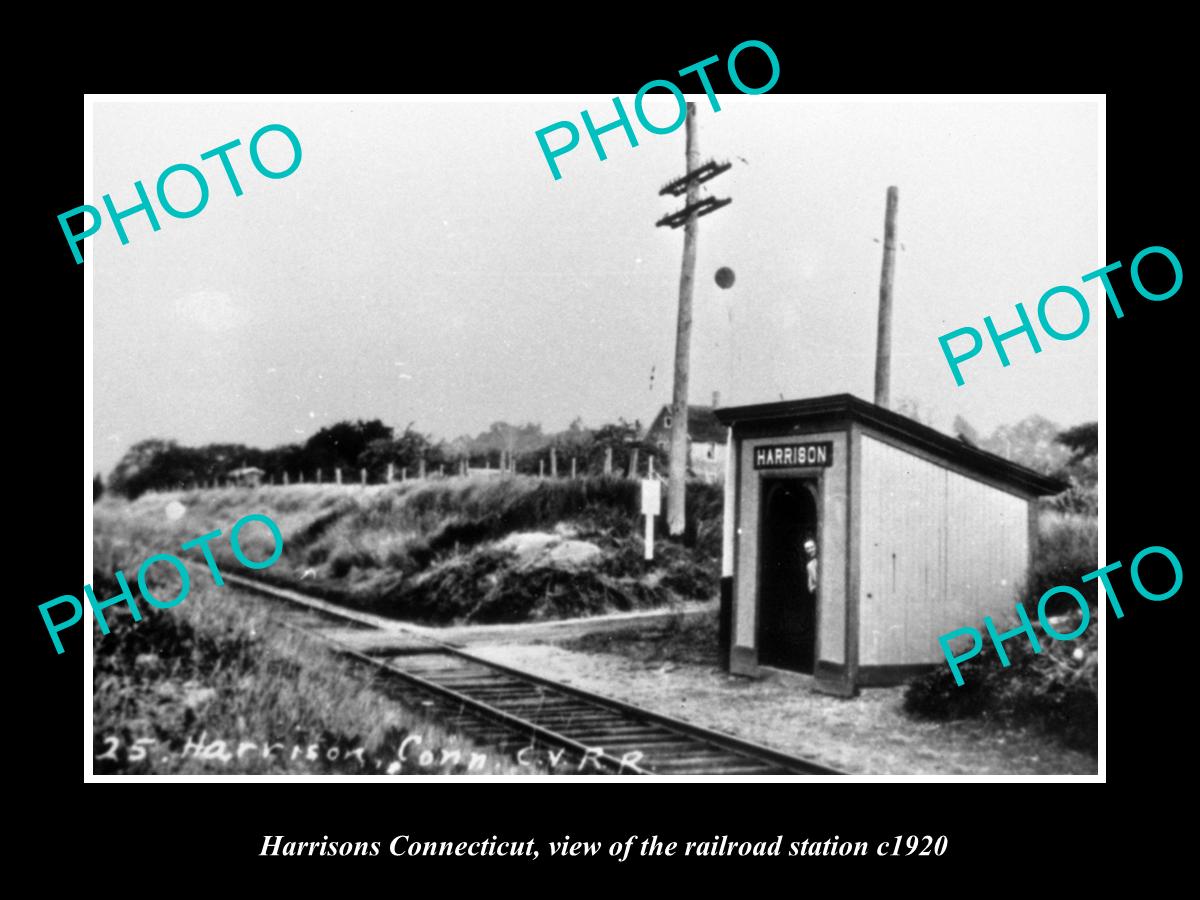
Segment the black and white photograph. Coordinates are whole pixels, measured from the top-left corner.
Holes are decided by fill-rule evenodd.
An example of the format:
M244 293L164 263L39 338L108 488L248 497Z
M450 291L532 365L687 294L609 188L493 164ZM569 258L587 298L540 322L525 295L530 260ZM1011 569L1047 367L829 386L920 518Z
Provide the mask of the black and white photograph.
M736 90L706 92L693 73L636 95L89 96L87 205L62 219L64 262L82 257L91 343L89 587L42 608L46 643L86 658L87 780L432 779L944 780L1007 776L1102 780L1101 631L1115 616L1101 584L1102 330L1111 301L1104 276L1104 96L797 95L765 90L758 71ZM1138 259L1139 284L1160 296L1172 288L1170 250ZM1170 590L1170 558L1139 561L1148 592ZM1123 303L1136 304L1128 257L1112 277Z

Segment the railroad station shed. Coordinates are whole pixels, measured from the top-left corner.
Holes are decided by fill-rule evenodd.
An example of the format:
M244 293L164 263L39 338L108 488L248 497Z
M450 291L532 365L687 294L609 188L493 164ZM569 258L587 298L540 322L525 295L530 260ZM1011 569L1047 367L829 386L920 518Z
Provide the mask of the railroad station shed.
M721 642L732 674L761 675L774 668L813 674L816 689L849 696L860 686L897 684L944 661L937 637L961 626L978 626L985 614L999 622L1013 619L1014 604L1022 598L1037 539L1035 498L1066 489L1060 482L850 394L718 409L715 416L729 431Z

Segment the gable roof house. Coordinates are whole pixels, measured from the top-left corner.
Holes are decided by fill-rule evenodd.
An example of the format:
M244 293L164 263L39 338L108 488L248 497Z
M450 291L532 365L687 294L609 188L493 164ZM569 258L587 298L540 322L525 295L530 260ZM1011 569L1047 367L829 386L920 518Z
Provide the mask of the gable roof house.
M689 473L710 482L720 481L724 478L727 429L717 419L715 411L719 403L719 393L713 392L713 406L688 405ZM664 404L646 432L645 441L669 453L672 420L672 407Z

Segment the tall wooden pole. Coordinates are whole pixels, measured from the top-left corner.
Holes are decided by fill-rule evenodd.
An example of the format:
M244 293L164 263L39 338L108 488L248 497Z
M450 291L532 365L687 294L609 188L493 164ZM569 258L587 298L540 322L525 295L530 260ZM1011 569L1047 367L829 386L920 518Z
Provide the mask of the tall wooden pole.
M881 277L875 379L875 404L885 407L890 407L890 377L891 329L894 265L896 238L896 217L898 202L898 187L889 185L887 192L883 257Z
M696 215L692 212L684 227L684 244L680 283L674 377L667 520L669 535L676 536L683 534L686 519L685 500L688 447L688 388L692 306L698 225ZM686 162L688 175L699 167L699 152L696 131L695 104L688 102L686 106ZM688 183L685 206L691 206L699 201L699 184L694 180Z

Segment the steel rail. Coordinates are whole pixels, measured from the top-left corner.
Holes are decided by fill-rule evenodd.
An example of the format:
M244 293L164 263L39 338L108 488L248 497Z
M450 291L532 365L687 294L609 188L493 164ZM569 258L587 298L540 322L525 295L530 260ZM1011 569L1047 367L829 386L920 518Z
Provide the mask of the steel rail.
M670 774L655 769L690 765L715 753L729 755L725 769L748 768L740 762L785 770L787 774L840 775L845 773L831 767L580 688L495 662L398 622L395 627L404 636L424 643L428 648L401 647L388 661L353 648L337 638L285 621L287 627L333 645L339 653L377 668L506 728L595 761L609 770L637 774ZM373 617L308 595L294 588L284 588L245 576L222 573L225 580L246 590L288 602L311 612L386 632ZM600 745L639 747L639 730L648 747L665 744L682 748L657 764L638 764L607 753ZM458 672L439 684L434 673L416 671L397 663L396 659L431 659L439 656L465 662L484 671ZM586 744L556 728L565 729L574 721L577 733L592 734L596 743ZM539 700L528 719L512 710L519 710ZM546 700L574 700L578 703L544 705ZM710 774L722 774L719 757L714 757L714 770ZM509 711L488 702L488 698L508 704ZM521 689L532 686L538 690L531 695Z

